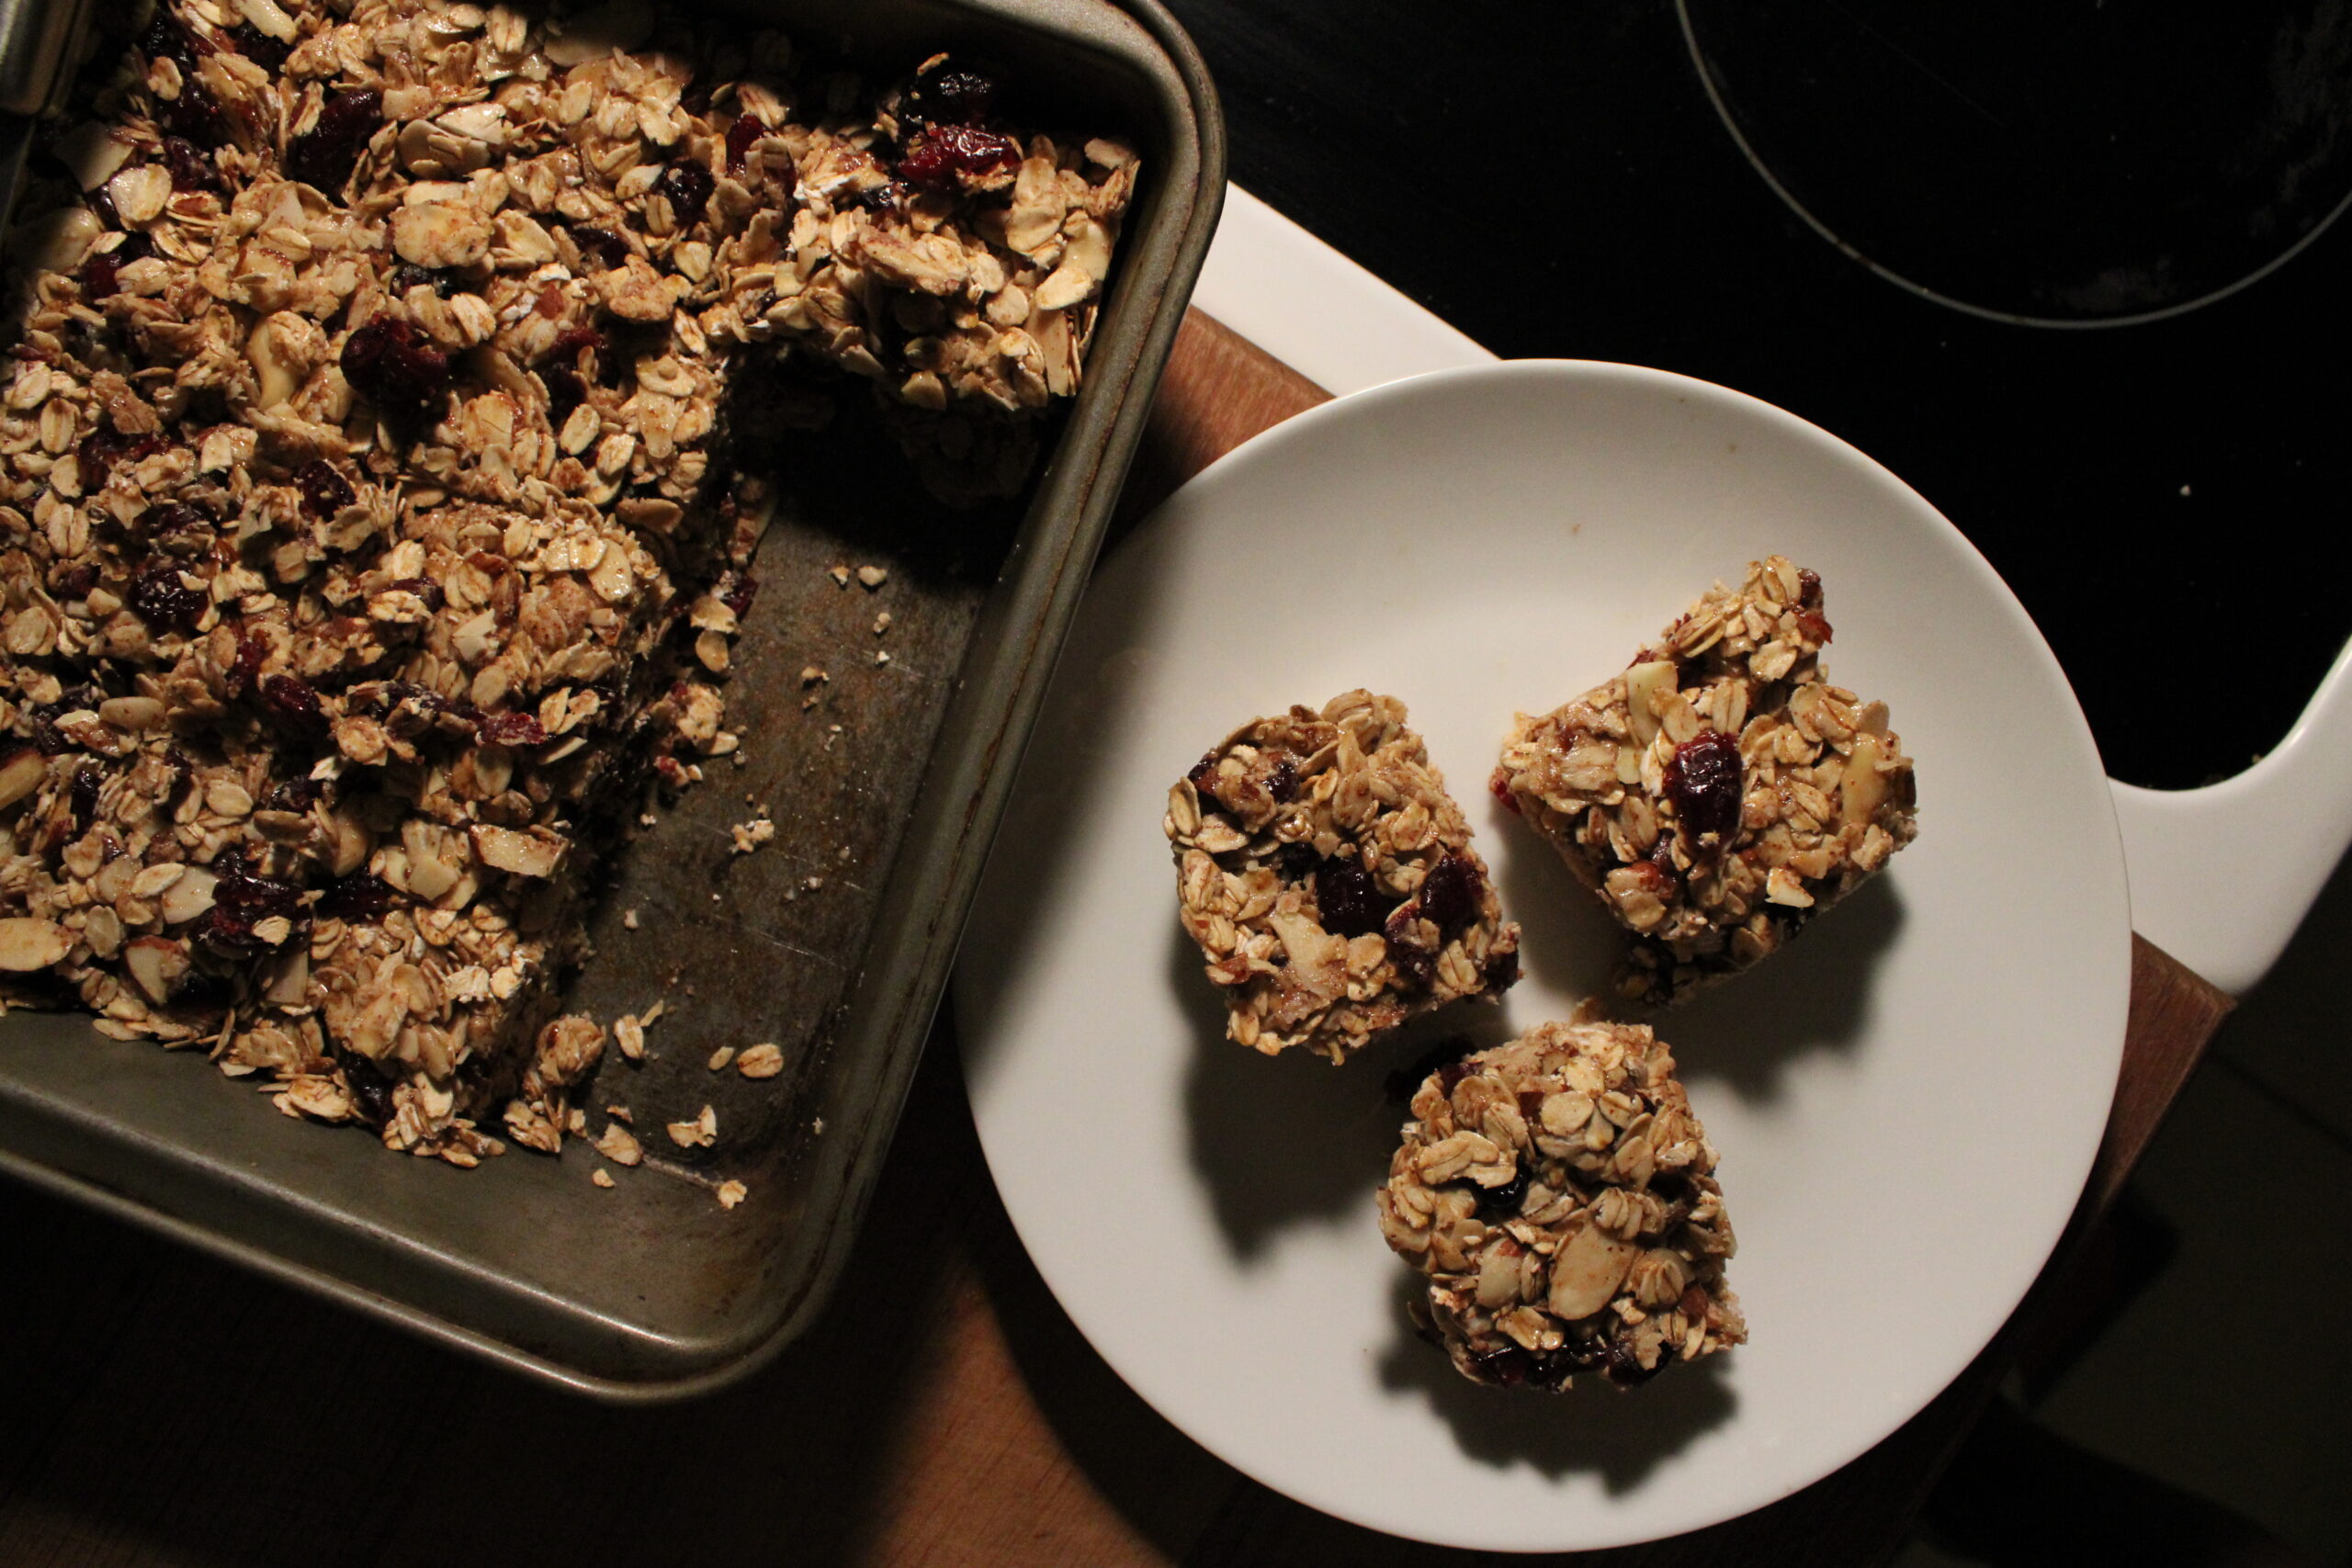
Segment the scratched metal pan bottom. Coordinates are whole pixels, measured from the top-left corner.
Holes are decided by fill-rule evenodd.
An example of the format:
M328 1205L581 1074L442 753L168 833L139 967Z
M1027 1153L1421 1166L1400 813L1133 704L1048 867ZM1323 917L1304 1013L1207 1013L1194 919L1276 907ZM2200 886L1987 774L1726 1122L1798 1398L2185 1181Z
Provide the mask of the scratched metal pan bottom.
M1223 136L1209 81L1188 39L1153 0L793 0L741 15L903 67L941 48L994 62L1019 84L1027 120L1125 135L1148 161L1080 395L1060 423L1029 494L997 513L950 513L925 499L888 442L851 419L776 454L785 482L729 695L746 763L719 760L655 829L618 852L571 1004L605 1020L665 1001L641 1069L608 1058L589 1103L627 1102L649 1141L649 1162L610 1191L590 1185L584 1146L556 1161L518 1150L470 1172L387 1154L362 1134L295 1123L191 1054L104 1039L79 1015L14 1012L0 1020L0 1169L505 1364L614 1399L674 1397L739 1377L795 1336L820 1308L872 1190L1051 662L1084 582L1214 225L1223 186ZM785 1047L786 1073L762 1083L707 1068L713 1048L764 1041ZM723 1136L702 1158L674 1156L655 1127L714 1105ZM779 836L752 854L736 854L729 829L768 807ZM836 584L834 565L883 567L880 587ZM723 1212L711 1188L731 1177L752 1196ZM831 674L808 709L799 672L811 664Z

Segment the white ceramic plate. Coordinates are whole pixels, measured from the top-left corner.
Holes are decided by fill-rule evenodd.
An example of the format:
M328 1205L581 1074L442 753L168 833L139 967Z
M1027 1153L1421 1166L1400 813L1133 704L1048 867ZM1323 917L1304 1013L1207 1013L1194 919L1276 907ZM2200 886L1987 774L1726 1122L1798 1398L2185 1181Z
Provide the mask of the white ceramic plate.
M1238 1468L1309 1505L1382 1530L1467 1548L1600 1549L1686 1531L1764 1505L1837 1470L1923 1407L1984 1345L2035 1277L2075 1202L2105 1122L2120 1057L2130 968L2127 894L2110 799L2081 712L2045 643L1994 572L1943 517L1868 457L1800 420L1745 396L1663 372L1582 363L1516 363L1427 377L1340 400L1280 426L1200 475L1103 567L1082 606L964 944L956 994L978 1129L1006 1205L1045 1279L1096 1349L1166 1417ZM1513 709L1545 710L1602 680L1710 581L1776 549L1823 574L1837 682L1887 702L1920 776L1921 837L1879 878L1766 965L1661 1021L1720 1157L1752 1344L1630 1393L1584 1381L1560 1398L1473 1387L1409 1332L1401 1305L1413 1278L1379 1239L1373 1201L1405 1111L1383 1079L1450 1030L1493 1039L1568 1012L1606 975L1612 935L1548 849L1494 804L1484 784ZM1222 1038L1219 1005L1174 917L1174 874L1159 826L1167 785L1238 721L1360 685L1400 695L1466 810L1524 941L1525 977L1499 1010L1467 1004L1340 1068L1295 1055L1269 1061Z

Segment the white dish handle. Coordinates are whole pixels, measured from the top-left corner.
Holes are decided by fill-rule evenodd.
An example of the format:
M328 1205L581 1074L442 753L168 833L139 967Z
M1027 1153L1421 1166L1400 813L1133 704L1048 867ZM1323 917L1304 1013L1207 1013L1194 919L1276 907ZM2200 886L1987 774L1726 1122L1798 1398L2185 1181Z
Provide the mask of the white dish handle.
M2154 791L2119 783L2111 786L2123 837L2135 930L2213 984L2233 995L2252 987L2281 953L2352 838L2352 646L2348 646L2287 739L2252 769L2222 784L2189 791ZM1421 373L1492 359L1488 351L1238 186L1232 186L1194 298L1195 305L1339 396Z
M2279 956L2352 839L2352 644L2347 644L2284 741L2246 771L2224 782L2188 791L2155 791L2117 782L2112 788L2124 844L2134 929L2222 990L2237 995L2252 987Z

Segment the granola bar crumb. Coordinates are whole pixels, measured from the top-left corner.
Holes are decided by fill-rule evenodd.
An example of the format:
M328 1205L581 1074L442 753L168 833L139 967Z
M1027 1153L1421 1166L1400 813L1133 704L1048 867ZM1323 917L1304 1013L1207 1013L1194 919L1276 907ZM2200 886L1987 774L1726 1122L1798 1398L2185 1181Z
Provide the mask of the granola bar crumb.
M739 1179L729 1179L720 1183L716 1190L717 1200L723 1209L730 1211L748 1198L748 1187Z
M1492 780L1495 791L1548 840L1632 938L1614 988L1626 1000L1666 1005L1762 960L1885 865L1917 833L1913 764L1889 724L1886 706L1826 682L1821 652L1831 637L1819 577L1777 555L1751 564L1737 591L1717 583L1619 675L1546 716L1518 716Z
M850 569L845 565L837 564L828 570L828 574L832 580L837 587L846 589L851 580L852 574Z
M624 914L623 922L625 929L634 931L640 929L639 912L633 907L627 909Z
M630 1129L617 1117L610 1121L595 1139L593 1145L603 1156L616 1164L629 1168L639 1164L642 1157L642 1145Z
M869 591L877 590L887 583L889 574L886 568L874 565L859 567L856 573L858 581Z
M713 1051L707 1060L707 1069L714 1073L721 1072L732 1062L737 1053L733 1046L722 1045Z
M682 1148L707 1147L716 1144L718 1129L717 1117L714 1108L706 1103L695 1121L667 1123L665 1130L673 1144Z
M1301 706L1246 724L1209 750L1170 791L1163 827L1177 860L1181 919L1227 999L1229 1037L1268 1055L1301 1045L1337 1063L1413 1018L1466 996L1496 997L1518 979L1519 926L1501 918L1499 900L1463 817L1397 700L1359 689L1340 694L1318 711Z
M772 1043L760 1043L745 1048L736 1061L737 1069L742 1077L752 1079L766 1079L778 1076L784 1068L784 1058L780 1046Z
M877 637L887 634L893 623L893 616L886 611L878 614L872 626L873 634Z
M776 827L772 819L763 814L747 822L734 825L731 829L733 852L737 854L750 854L776 837Z
M1641 1383L1676 1360L1690 1361L1747 1340L1746 1321L1723 1272L1736 1246L1714 1174L1716 1157L1677 1077L1670 1049L1645 1026L1544 1023L1510 1043L1442 1067L1420 1083L1378 1204L1384 1239L1428 1279L1426 1293L1412 1303L1415 1322L1471 1381L1495 1385L1565 1389L1577 1371L1594 1371L1621 1386Z
M609 1190L614 1188L616 1184L607 1170L600 1167L593 1169L590 1175L591 1183L598 1188Z

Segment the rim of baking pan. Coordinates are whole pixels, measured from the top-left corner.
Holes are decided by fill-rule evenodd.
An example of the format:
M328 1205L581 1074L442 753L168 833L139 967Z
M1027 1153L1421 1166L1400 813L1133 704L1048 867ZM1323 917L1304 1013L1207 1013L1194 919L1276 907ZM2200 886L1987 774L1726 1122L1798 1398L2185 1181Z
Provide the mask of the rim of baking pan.
M0 1148L0 1172L299 1289L525 1374L611 1402L647 1403L688 1397L729 1385L766 1363L811 1323L829 1300L863 1220L948 976L965 918L1056 658L1086 583L1223 205L1227 146L1215 89L1197 48L1158 0L949 0L959 8L1152 68L1173 133L1160 213L1150 231L1130 235L1118 288L1139 330L1098 337L1090 358L1090 378L1049 457L1014 557L989 598L932 754L934 758L872 925L860 975L840 1010L845 1025L831 1047L854 1065L843 1079L851 1109L841 1136L820 1144L817 1187L840 1192L806 1246L815 1262L731 1331L688 1342L634 1328L621 1337L672 1370L624 1370L518 1344L480 1322L417 1303L251 1237L165 1210L91 1175L13 1148ZM429 1238L382 1236L391 1274L411 1261L562 1318L604 1317L591 1309L413 1243ZM47 1130L57 1149L116 1141L101 1127L65 1125ZM20 158L24 121L0 142ZM0 174L13 186L14 156Z

